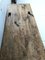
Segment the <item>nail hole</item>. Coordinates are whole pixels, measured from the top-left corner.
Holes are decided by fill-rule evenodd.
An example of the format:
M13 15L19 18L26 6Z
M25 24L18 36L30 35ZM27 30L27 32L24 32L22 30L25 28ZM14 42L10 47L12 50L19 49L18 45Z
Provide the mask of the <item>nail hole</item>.
M18 26L20 25L18 24L17 24L16 20L14 23Z
M28 14L34 17L33 14L31 14L28 10Z
M12 15L11 14L9 11L8 16L8 17Z
M30 14L29 10L28 13L29 14Z

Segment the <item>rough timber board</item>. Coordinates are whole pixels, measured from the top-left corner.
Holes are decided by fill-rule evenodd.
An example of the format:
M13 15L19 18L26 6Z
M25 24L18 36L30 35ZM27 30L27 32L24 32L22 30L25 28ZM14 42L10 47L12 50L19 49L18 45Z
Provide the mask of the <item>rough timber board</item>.
M20 5L22 4L18 5L12 4L12 5L8 7L6 19L5 29L3 38L2 47L2 55L1 53L2 58L1 56L0 59L7 60L44 60L44 51L42 42L40 36L36 23L32 12L31 8L29 4L24 4Z

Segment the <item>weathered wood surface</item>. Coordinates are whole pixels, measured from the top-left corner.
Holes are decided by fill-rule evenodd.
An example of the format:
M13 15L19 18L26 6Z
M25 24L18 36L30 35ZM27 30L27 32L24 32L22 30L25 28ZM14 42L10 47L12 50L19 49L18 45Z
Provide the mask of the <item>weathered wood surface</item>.
M39 32L34 18L31 8L29 4L25 5L27 4L17 5L13 4L10 6L9 7L7 11L6 22L5 27L4 34L3 38L1 51L0 60L44 60L44 52L42 40L41 40Z
M45 47L44 49L44 60L45 60Z

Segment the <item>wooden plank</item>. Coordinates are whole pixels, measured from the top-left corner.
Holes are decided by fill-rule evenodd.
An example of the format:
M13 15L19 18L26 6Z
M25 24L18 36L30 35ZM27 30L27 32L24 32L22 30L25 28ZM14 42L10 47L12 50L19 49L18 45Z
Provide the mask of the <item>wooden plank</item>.
M2 44L2 56L3 58L2 59L6 60L5 59L11 60L15 59L13 60L44 60L44 49L42 41L37 27L34 16L31 9L30 4L19 4L21 5L12 4L12 5L8 7L6 21L4 33ZM6 51L6 55L3 56L3 52L5 54Z

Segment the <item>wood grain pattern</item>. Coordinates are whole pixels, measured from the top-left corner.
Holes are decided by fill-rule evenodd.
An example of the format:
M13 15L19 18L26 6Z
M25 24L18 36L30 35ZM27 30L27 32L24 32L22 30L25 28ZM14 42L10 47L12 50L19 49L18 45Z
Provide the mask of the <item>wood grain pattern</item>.
M12 4L12 5L8 7L6 19L6 21L4 33L2 45L2 50L1 48L2 51L0 56L3 56L1 57L0 58L2 60L2 59L5 60L44 60L44 51L43 47L44 49L43 45L39 32L36 24L34 16L31 9L30 4L19 4L21 5Z

